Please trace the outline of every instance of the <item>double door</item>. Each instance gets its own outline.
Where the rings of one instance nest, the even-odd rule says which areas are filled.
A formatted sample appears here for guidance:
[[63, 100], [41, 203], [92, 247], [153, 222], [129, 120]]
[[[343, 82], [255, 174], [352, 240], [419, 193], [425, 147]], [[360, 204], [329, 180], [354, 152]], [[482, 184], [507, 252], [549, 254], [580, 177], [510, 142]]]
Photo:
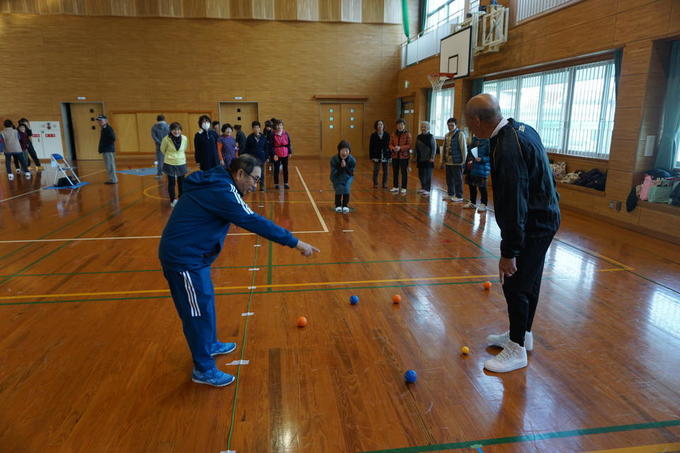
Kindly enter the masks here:
[[344, 140], [350, 143], [352, 151], [355, 156], [367, 154], [363, 149], [363, 114], [364, 108], [363, 104], [357, 103], [324, 103], [320, 105], [321, 109], [322, 147], [322, 156], [331, 156], [337, 153], [337, 146], [340, 141]]

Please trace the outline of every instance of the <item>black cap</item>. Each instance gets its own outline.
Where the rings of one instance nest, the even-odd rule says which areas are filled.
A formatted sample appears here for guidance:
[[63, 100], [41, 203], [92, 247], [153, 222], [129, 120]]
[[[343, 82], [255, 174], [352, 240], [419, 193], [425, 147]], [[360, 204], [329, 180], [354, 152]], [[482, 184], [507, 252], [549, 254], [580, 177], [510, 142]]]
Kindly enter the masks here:
[[107, 120], [107, 116], [103, 115], [98, 115], [96, 118], [96, 120]]

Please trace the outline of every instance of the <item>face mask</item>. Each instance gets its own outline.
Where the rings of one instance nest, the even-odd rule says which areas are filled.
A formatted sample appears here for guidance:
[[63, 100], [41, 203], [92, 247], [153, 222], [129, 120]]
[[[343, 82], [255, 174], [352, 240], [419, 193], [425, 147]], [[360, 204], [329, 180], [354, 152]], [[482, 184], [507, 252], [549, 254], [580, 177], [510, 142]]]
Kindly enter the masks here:
[[202, 128], [207, 131], [210, 127], [210, 123], [206, 122], [205, 122], [202, 124]]

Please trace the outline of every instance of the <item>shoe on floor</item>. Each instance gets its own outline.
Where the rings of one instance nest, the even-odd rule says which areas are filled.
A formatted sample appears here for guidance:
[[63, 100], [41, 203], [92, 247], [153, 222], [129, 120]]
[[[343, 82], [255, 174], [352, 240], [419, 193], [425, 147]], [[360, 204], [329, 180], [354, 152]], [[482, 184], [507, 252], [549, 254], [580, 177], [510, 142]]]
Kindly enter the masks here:
[[229, 385], [235, 381], [235, 377], [229, 374], [225, 373], [215, 368], [202, 372], [200, 372], [194, 369], [192, 373], [192, 381], [196, 383], [204, 384], [216, 387], [223, 387]]
[[487, 211], [487, 207], [486, 204], [481, 204], [477, 207], [477, 211], [479, 212], [483, 212]]
[[[501, 334], [492, 334], [487, 336], [487, 346], [495, 346], [499, 347], [504, 348], [506, 343], [510, 341], [509, 334], [509, 330]], [[532, 332], [525, 332], [524, 344], [526, 351], [533, 351], [533, 336]]]
[[477, 206], [471, 202], [467, 202], [463, 207], [463, 208], [468, 209], [472, 209], [477, 208]]
[[21, 174], [22, 172], [23, 171], [19, 168], [17, 168], [16, 171], [17, 174]]
[[429, 197], [430, 193], [429, 191], [425, 190], [424, 189], [421, 193], [421, 195], [425, 197]]
[[172, 200], [170, 204], [170, 207], [174, 208], [176, 205], [178, 201], [177, 199], [173, 200]]
[[228, 354], [234, 351], [237, 347], [236, 343], [230, 342], [226, 343], [218, 342], [211, 345], [210, 350], [210, 355], [213, 356]]
[[114, 184], [117, 184], [117, 181], [106, 181], [105, 184], [112, 184], [110, 185]]
[[337, 206], [336, 208], [335, 206], [335, 212], [340, 213], [342, 212], [342, 208], [341, 206]]
[[24, 175], [26, 179], [30, 179], [32, 175], [30, 172], [25, 172]]
[[284, 188], [286, 189], [290, 189], [290, 188], [289, 184], [285, 183], [287, 184], [284, 184]]
[[390, 192], [393, 192], [397, 193], [399, 192], [399, 188], [395, 187], [392, 187], [390, 190]]
[[402, 188], [401, 190], [401, 194], [404, 195], [407, 193], [407, 189], [406, 188]]
[[277, 189], [279, 189], [279, 184], [275, 184], [274, 188]]
[[419, 194], [420, 194], [424, 192], [424, 191], [423, 189], [419, 189], [415, 192]]
[[487, 360], [484, 364], [484, 368], [492, 372], [503, 373], [512, 371], [526, 367], [528, 364], [526, 349], [518, 344], [511, 341], [508, 341], [502, 351], [498, 355], [491, 359]]
[[456, 202], [460, 202], [464, 201], [463, 198], [454, 196], [452, 196], [451, 199], [451, 201]]
[[14, 179], [14, 175], [13, 173], [9, 173], [8, 176], [8, 180], [13, 181]]
[[349, 207], [345, 206], [346, 207], [342, 207], [342, 212], [345, 213], [349, 213], [350, 211]]

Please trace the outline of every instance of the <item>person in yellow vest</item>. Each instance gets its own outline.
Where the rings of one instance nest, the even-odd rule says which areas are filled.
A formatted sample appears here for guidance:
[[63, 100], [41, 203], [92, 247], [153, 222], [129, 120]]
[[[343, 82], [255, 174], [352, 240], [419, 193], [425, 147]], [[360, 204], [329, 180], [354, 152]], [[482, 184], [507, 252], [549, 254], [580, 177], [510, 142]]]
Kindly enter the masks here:
[[[179, 197], [181, 197], [184, 178], [187, 172], [186, 157], [186, 152], [188, 145], [188, 140], [186, 136], [182, 135], [182, 129], [180, 123], [174, 122], [170, 125], [169, 134], [161, 140], [160, 150], [164, 157], [163, 164], [163, 172], [167, 175], [168, 181], [168, 190], [171, 208], [175, 206]], [[176, 194], [176, 187], [177, 185], [177, 197]]]

